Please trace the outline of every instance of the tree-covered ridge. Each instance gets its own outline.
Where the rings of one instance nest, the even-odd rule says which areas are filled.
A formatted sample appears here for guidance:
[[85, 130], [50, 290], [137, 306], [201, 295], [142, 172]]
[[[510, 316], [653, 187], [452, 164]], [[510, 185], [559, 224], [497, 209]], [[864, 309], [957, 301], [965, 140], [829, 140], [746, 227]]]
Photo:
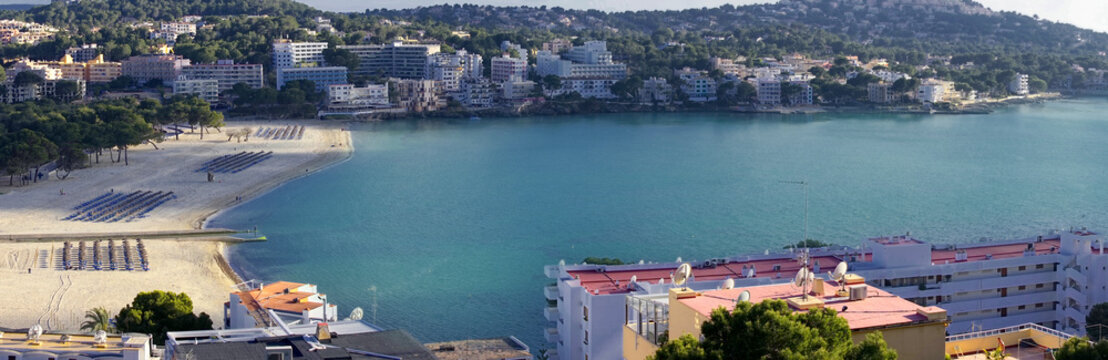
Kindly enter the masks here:
[[323, 13], [305, 4], [289, 0], [103, 0], [83, 0], [75, 3], [57, 2], [27, 10], [22, 18], [36, 22], [67, 28], [91, 28], [121, 24], [132, 20], [149, 21], [171, 21], [186, 15], [215, 16], [228, 15], [261, 15], [276, 16], [289, 15], [299, 18], [306, 18]]

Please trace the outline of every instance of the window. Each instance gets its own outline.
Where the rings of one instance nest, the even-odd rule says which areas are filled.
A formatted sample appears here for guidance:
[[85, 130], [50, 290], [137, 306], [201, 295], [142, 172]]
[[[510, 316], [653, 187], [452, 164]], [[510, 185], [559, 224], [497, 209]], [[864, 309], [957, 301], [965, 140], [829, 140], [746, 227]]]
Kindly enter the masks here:
[[1023, 310], [1027, 307], [1024, 305], [1022, 305], [1018, 307], [1019, 310]]
[[1019, 266], [1018, 269], [1019, 271], [1023, 271], [1026, 270], [1026, 266]]
[[1036, 288], [1043, 288], [1044, 286], [1044, 284], [1036, 284]]
[[587, 306], [583, 306], [583, 315], [584, 321], [588, 321], [589, 319], [589, 310]]
[[584, 344], [587, 345], [588, 345], [589, 341], [589, 332], [586, 330], [584, 333]]
[[1044, 265], [1042, 264], [1038, 264], [1037, 266], [1036, 264], [1036, 269], [1043, 269], [1044, 267]]
[[1025, 290], [1026, 288], [1027, 287], [1022, 285], [1018, 287], [1018, 290]]

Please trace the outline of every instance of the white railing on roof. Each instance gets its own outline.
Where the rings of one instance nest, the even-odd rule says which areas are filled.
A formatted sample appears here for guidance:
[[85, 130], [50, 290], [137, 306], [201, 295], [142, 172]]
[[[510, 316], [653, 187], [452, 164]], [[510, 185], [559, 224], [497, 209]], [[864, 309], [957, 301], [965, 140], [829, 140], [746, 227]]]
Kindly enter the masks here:
[[990, 337], [1002, 334], [1016, 332], [1029, 329], [1036, 330], [1067, 340], [1076, 336], [1061, 331], [1052, 329], [1047, 327], [1032, 323], [1028, 323], [1007, 327], [980, 331], [947, 336], [946, 342], [951, 342], [986, 337]]

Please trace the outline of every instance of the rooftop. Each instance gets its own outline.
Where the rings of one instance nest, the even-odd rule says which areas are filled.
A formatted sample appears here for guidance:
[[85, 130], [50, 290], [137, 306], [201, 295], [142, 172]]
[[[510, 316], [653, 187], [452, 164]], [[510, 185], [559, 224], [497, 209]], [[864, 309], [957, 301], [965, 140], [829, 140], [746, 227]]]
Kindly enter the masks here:
[[424, 344], [439, 360], [493, 360], [523, 358], [531, 358], [529, 348], [513, 336], [503, 338], [481, 339], [453, 341]]
[[302, 292], [298, 289], [311, 285], [281, 281], [272, 283], [264, 285], [259, 289], [255, 289], [237, 292], [245, 307], [251, 311], [256, 311], [260, 309], [270, 309], [288, 312], [297, 313], [322, 307], [324, 303], [309, 301], [312, 296], [318, 295], [314, 292]]
[[342, 335], [331, 338], [329, 342], [325, 341], [323, 343], [344, 348], [370, 352], [397, 357], [407, 360], [438, 360], [431, 352], [407, 332], [402, 330], [389, 330], [377, 332], [348, 335]]
[[871, 238], [869, 240], [876, 243], [887, 246], [904, 245], [912, 244], [916, 245], [920, 244], [924, 244], [923, 242], [911, 237], [907, 235], [902, 235], [898, 236], [891, 236]]
[[[0, 328], [2, 335], [0, 339], [0, 349], [11, 348], [32, 348], [39, 350], [64, 353], [73, 352], [85, 352], [118, 353], [125, 350], [137, 351], [143, 349], [150, 339], [144, 335], [129, 335], [122, 337], [118, 335], [108, 335], [106, 342], [106, 347], [102, 348], [95, 347], [95, 342], [92, 335], [84, 334], [71, 334], [49, 333], [42, 334], [38, 340], [39, 345], [31, 345], [27, 338], [27, 329], [17, 330]], [[68, 342], [62, 342], [62, 336], [69, 336]]]
[[[855, 330], [885, 327], [905, 324], [931, 322], [928, 317], [919, 312], [946, 312], [938, 307], [923, 307], [875, 287], [867, 286], [867, 298], [859, 300], [837, 297], [834, 293], [838, 287], [833, 281], [824, 286], [825, 293], [813, 295], [823, 301], [826, 307], [839, 311], [838, 315], [848, 321], [851, 331]], [[799, 296], [802, 291], [792, 284], [777, 284], [742, 288], [714, 290], [699, 292], [698, 296], [677, 300], [705, 316], [709, 316], [714, 309], [722, 307], [729, 311], [735, 308], [735, 301], [743, 291], [750, 291], [750, 302], [755, 303], [772, 299], [783, 299]]]

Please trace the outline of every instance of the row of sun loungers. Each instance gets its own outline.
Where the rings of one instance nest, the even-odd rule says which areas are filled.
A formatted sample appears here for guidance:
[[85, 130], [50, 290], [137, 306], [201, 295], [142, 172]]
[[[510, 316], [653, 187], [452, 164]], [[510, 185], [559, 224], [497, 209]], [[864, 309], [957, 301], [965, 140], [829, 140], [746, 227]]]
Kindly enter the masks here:
[[101, 240], [94, 240], [91, 250], [86, 248], [84, 240], [79, 242], [75, 251], [71, 242], [66, 241], [61, 251], [61, 258], [60, 269], [67, 270], [135, 270], [140, 267], [144, 272], [150, 270], [146, 249], [141, 239], [136, 239], [136, 245], [133, 252], [128, 240], [124, 239], [121, 246], [117, 248], [114, 240], [109, 239], [106, 247], [101, 247]]
[[222, 156], [204, 163], [200, 168], [193, 172], [209, 171], [215, 173], [237, 173], [268, 159], [273, 155], [273, 151], [263, 152], [246, 152], [244, 151], [237, 154]]
[[136, 191], [128, 194], [120, 193], [109, 193], [96, 198], [75, 207], [76, 212], [62, 219], [66, 220], [96, 222], [113, 222], [124, 221], [129, 222], [144, 217], [148, 213], [164, 203], [177, 197], [173, 192], [153, 191]]
[[302, 139], [305, 131], [305, 127], [300, 125], [291, 125], [283, 128], [277, 127], [273, 128], [267, 127], [258, 129], [254, 136], [262, 139], [281, 140], [298, 140]]

